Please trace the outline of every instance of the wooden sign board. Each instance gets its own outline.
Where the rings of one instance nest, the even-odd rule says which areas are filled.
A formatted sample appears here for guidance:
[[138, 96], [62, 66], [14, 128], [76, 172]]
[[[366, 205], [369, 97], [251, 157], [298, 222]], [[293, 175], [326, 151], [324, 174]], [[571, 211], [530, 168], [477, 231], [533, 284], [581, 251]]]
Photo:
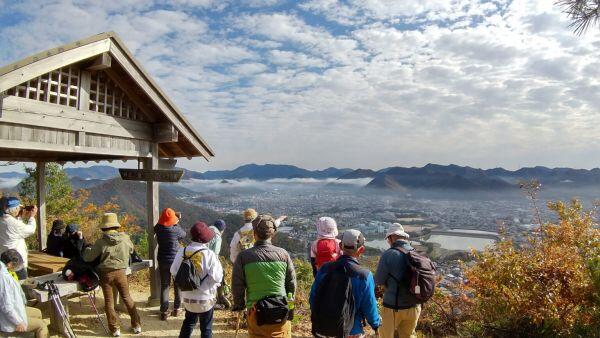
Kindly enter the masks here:
[[124, 180], [144, 181], [163, 182], [178, 182], [184, 174], [183, 170], [158, 170], [136, 169], [119, 169], [120, 176]]

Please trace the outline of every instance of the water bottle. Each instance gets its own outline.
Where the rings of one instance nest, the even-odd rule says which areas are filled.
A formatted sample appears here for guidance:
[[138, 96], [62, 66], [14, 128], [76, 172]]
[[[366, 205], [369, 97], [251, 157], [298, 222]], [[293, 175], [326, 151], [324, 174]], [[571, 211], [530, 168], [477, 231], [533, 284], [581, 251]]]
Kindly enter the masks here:
[[287, 298], [288, 306], [289, 311], [288, 318], [290, 321], [293, 320], [294, 316], [295, 301], [293, 297], [293, 295], [291, 292], [287, 294]]

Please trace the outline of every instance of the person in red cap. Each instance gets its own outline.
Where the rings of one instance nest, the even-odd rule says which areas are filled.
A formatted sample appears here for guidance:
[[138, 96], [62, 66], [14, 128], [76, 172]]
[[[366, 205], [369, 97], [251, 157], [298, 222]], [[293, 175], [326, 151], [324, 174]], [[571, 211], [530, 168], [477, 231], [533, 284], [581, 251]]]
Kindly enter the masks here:
[[[158, 248], [157, 258], [159, 271], [161, 279], [160, 312], [160, 320], [167, 320], [169, 307], [169, 292], [172, 276], [170, 272], [170, 268], [177, 252], [181, 246], [179, 241], [186, 237], [185, 231], [178, 226], [179, 220], [175, 211], [170, 208], [166, 208], [162, 212], [158, 222], [154, 227]], [[174, 283], [174, 302], [172, 316], [177, 317], [180, 313], [181, 300], [179, 288]]]
[[190, 230], [192, 241], [189, 245], [179, 250], [176, 255], [170, 270], [171, 274], [176, 275], [181, 265], [184, 258], [189, 259], [203, 280], [199, 288], [191, 291], [182, 291], [183, 304], [186, 310], [185, 317], [181, 328], [179, 337], [191, 337], [194, 328], [199, 320], [200, 324], [201, 334], [201, 338], [208, 338], [212, 337], [212, 327], [214, 307], [217, 301], [217, 290], [223, 278], [223, 270], [220, 262], [216, 254], [208, 248], [207, 244], [216, 235], [204, 222], [197, 222]]

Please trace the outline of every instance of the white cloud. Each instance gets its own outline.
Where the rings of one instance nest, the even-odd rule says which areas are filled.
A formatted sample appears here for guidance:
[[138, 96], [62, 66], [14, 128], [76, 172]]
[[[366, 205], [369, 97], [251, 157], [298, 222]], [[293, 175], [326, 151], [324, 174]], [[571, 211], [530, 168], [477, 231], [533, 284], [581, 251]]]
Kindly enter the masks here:
[[473, 0], [439, 1], [306, 1], [299, 4], [249, 0], [244, 6], [233, 6], [233, 2], [199, 1], [149, 2], [138, 0], [105, 3], [70, 1], [40, 3], [29, 0], [9, 8], [25, 19], [0, 26], [0, 57], [4, 63], [37, 51], [107, 30], [115, 30], [217, 152], [217, 156], [211, 165], [199, 160], [185, 163], [198, 170], [226, 168], [249, 162], [289, 163], [311, 168], [334, 166], [382, 168], [392, 165], [421, 165], [429, 162], [465, 164], [484, 167], [538, 165], [586, 167], [595, 166], [600, 141], [600, 116], [597, 105], [600, 100], [600, 39], [596, 33], [577, 37], [567, 27], [567, 22], [552, 2], [523, 0], [486, 2]]

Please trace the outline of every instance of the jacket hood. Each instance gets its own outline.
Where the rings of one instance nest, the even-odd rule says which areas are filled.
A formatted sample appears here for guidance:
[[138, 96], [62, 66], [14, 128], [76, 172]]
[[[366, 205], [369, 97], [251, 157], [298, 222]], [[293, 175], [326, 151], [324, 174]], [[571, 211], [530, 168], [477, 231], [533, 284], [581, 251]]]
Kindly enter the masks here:
[[114, 231], [110, 231], [108, 232], [103, 234], [103, 238], [107, 241], [109, 245], [115, 245], [123, 241], [124, 237], [125, 234], [120, 232]]

